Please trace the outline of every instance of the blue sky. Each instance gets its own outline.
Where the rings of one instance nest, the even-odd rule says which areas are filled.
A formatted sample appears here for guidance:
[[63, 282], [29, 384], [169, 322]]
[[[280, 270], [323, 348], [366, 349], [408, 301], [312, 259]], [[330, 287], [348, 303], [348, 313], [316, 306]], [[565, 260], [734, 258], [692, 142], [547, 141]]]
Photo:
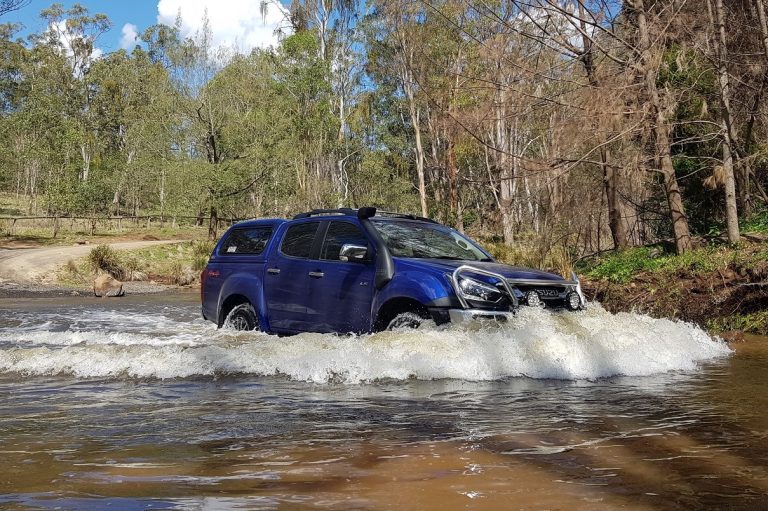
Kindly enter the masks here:
[[[182, 11], [184, 35], [191, 35], [200, 27], [203, 15], [207, 11], [216, 45], [233, 47], [244, 52], [251, 48], [268, 46], [276, 41], [275, 30], [280, 27], [285, 27], [284, 10], [280, 0], [272, 0], [266, 18], [262, 18], [259, 8], [259, 0], [80, 0], [80, 4], [88, 8], [89, 12], [106, 14], [113, 23], [112, 29], [97, 42], [97, 46], [106, 53], [131, 46], [133, 31], [140, 33], [148, 27], [158, 22], [158, 18], [171, 25], [178, 11]], [[26, 27], [21, 35], [44, 30], [45, 24], [39, 17], [40, 11], [55, 3], [51, 0], [32, 0], [30, 4], [20, 10], [7, 14], [0, 18], [0, 23], [21, 23]], [[65, 8], [79, 2], [61, 1]]]
[[[105, 13], [113, 23], [112, 29], [99, 40], [99, 45], [107, 52], [119, 49], [122, 36], [122, 28], [127, 22], [137, 26], [140, 30], [156, 23], [158, 13], [157, 6], [157, 0], [131, 0], [127, 1], [119, 0], [86, 0], [78, 3], [88, 8], [91, 13]], [[39, 17], [39, 12], [48, 7], [55, 2], [48, 0], [32, 0], [31, 4], [20, 10], [10, 13], [0, 18], [0, 22], [21, 22], [26, 28], [25, 33], [36, 32], [45, 29], [45, 24]], [[67, 8], [77, 2], [63, 1], [61, 3]]]

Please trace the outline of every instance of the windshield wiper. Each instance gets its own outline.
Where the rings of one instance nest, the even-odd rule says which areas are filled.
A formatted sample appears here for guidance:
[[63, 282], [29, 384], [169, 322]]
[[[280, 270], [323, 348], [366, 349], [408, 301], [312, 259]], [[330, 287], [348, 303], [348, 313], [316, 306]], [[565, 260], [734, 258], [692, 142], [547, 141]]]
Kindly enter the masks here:
[[430, 258], [436, 259], [447, 260], [468, 260], [466, 259], [461, 257], [453, 256], [448, 256], [442, 255], [444, 256], [431, 256]]

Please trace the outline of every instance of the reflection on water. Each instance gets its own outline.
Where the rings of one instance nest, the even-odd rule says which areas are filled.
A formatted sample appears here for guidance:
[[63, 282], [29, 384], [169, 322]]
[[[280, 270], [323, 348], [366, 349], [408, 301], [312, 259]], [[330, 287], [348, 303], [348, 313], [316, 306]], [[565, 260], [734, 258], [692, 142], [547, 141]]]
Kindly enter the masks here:
[[0, 509], [185, 509], [194, 510], [319, 508], [334, 509], [574, 509], [579, 510], [766, 509], [768, 501], [768, 397], [768, 339], [734, 345], [734, 354], [693, 327], [628, 315], [614, 317], [597, 308], [578, 316], [553, 316], [537, 311], [506, 331], [436, 330], [362, 337], [304, 336], [286, 338], [218, 332], [199, 320], [194, 299], [135, 298], [121, 301], [66, 304], [41, 300], [16, 304], [0, 303]]

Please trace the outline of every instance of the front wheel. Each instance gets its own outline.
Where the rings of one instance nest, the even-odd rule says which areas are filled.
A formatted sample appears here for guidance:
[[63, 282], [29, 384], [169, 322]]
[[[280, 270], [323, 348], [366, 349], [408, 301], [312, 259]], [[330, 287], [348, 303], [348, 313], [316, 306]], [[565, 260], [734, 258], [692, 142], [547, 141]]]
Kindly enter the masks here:
[[244, 303], [236, 306], [229, 312], [223, 324], [224, 328], [241, 331], [246, 331], [255, 330], [259, 328], [258, 318], [252, 306], [248, 303]]
[[397, 315], [391, 320], [386, 329], [387, 330], [412, 329], [418, 329], [427, 319], [417, 313], [409, 312], [405, 312]]

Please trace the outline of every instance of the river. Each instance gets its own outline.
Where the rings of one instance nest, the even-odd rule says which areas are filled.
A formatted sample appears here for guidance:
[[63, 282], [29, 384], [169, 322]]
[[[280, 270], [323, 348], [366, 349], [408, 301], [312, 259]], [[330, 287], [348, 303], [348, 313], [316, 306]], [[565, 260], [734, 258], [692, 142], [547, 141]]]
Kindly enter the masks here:
[[691, 325], [630, 314], [611, 315], [597, 305], [577, 314], [527, 311], [506, 327], [436, 328], [362, 336], [303, 335], [281, 338], [261, 334], [219, 331], [199, 318], [197, 296], [179, 295], [100, 300], [88, 298], [0, 300], [0, 509], [130, 510], [147, 509], [214, 510], [255, 509], [482, 509], [565, 510], [768, 509], [768, 338], [755, 338], [729, 346]]

